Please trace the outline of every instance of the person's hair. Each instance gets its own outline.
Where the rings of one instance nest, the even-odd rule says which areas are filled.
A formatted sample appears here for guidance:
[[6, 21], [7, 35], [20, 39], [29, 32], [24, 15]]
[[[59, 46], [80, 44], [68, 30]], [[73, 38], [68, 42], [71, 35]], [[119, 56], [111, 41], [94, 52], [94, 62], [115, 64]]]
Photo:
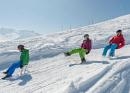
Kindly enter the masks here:
[[122, 32], [122, 30], [117, 30], [116, 33]]
[[18, 45], [18, 47], [17, 48], [21, 50], [25, 49], [24, 48], [24, 45]]
[[90, 36], [89, 35], [89, 34], [85, 34], [84, 37]]

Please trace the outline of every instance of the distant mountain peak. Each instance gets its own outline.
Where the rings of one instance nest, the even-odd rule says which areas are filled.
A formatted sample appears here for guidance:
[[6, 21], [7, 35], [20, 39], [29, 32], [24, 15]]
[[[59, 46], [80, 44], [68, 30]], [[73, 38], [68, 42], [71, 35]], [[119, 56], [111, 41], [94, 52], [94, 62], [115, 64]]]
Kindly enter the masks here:
[[17, 30], [10, 28], [6, 28], [2, 27], [1, 29], [0, 27], [0, 42], [10, 41], [18, 39], [23, 39], [36, 36], [40, 35], [40, 34], [33, 32], [35, 31], [23, 30]]

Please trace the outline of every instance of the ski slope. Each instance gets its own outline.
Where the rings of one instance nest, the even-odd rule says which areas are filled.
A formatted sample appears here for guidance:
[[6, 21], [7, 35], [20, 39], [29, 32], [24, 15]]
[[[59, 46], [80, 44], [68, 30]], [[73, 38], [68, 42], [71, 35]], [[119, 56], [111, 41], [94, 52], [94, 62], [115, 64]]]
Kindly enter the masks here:
[[[15, 42], [9, 42], [1, 43], [0, 48], [0, 60], [1, 58], [0, 67], [0, 77], [4, 77], [3, 76], [2, 72], [6, 70], [9, 65], [18, 60], [19, 54], [15, 49], [18, 44], [24, 44], [30, 49], [31, 59], [30, 64], [28, 68], [30, 72], [24, 75], [25, 76], [18, 77], [19, 75], [20, 69], [17, 69], [12, 78], [8, 80], [0, 80], [0, 93], [130, 93], [130, 54], [128, 50], [130, 50], [130, 15], [126, 15], [121, 17], [110, 20], [96, 24], [84, 27], [73, 29], [69, 31], [60, 32], [43, 36], [35, 37], [28, 39], [24, 40], [15, 40]], [[116, 57], [112, 59], [107, 58], [103, 58], [101, 55], [104, 47], [108, 42], [106, 41], [113, 35], [114, 35], [116, 30], [122, 29], [125, 36], [127, 46], [121, 49], [116, 51]], [[86, 33], [90, 34], [93, 41], [93, 49], [90, 54], [86, 56], [87, 62], [86, 64], [79, 64], [80, 60], [78, 55], [73, 55], [69, 57], [64, 56], [63, 52], [75, 48], [80, 47], [83, 38], [82, 36]]]

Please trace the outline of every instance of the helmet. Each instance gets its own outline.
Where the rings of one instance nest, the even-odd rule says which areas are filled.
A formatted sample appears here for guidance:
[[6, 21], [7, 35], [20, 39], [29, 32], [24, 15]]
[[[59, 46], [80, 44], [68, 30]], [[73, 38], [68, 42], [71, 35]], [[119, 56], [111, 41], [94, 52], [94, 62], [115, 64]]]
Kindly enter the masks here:
[[24, 50], [22, 49], [24, 49], [24, 45], [18, 45], [18, 49]]
[[89, 35], [90, 34], [85, 34], [84, 37], [88, 37]]

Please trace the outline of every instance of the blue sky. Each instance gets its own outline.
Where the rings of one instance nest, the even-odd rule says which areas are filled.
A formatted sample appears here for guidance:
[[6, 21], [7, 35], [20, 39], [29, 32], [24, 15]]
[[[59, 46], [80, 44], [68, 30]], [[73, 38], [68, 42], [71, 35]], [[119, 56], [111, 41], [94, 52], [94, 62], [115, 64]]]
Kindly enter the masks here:
[[4, 27], [17, 29], [21, 29], [34, 30], [35, 32], [42, 33], [50, 33], [58, 31], [70, 29], [71, 28], [69, 27], [74, 28], [82, 26], [85, 26], [90, 24], [99, 22], [110, 19], [120, 16], [125, 15], [130, 13], [130, 0], [0, 0], [0, 27]]

